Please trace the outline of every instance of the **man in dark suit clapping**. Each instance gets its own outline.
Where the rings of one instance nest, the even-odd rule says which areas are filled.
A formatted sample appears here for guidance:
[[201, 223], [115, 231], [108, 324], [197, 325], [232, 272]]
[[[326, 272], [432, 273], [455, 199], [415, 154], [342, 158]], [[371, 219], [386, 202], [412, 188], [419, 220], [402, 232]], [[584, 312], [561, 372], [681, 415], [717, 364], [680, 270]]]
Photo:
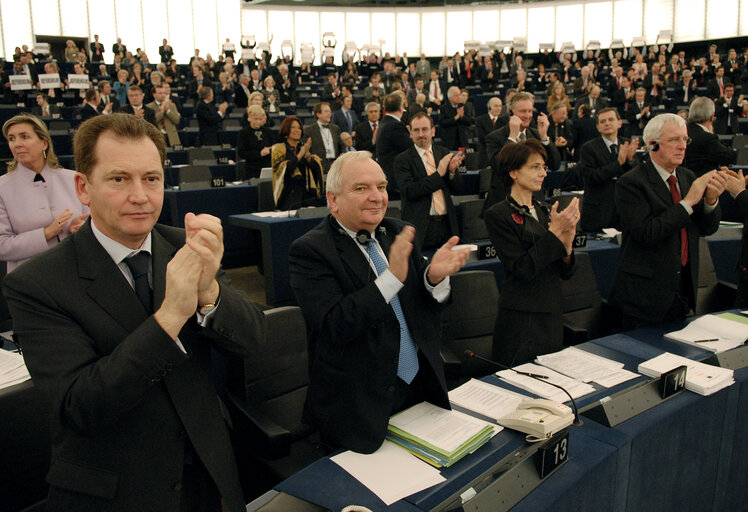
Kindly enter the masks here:
[[376, 153], [378, 162], [388, 179], [388, 192], [397, 190], [393, 172], [393, 165], [395, 157], [410, 147], [412, 143], [408, 129], [401, 121], [404, 110], [401, 95], [394, 93], [386, 97], [384, 103], [384, 115], [381, 120], [376, 137]]
[[580, 150], [580, 161], [582, 177], [584, 185], [584, 201], [581, 218], [581, 226], [584, 231], [599, 232], [608, 227], [621, 227], [615, 207], [615, 185], [618, 179], [630, 169], [639, 144], [638, 138], [630, 141], [618, 135], [622, 122], [615, 108], [610, 107], [600, 111], [597, 116], [597, 126], [600, 136], [585, 143]]
[[690, 170], [681, 166], [689, 139], [685, 120], [674, 114], [659, 114], [645, 128], [643, 139], [650, 153], [650, 161], [637, 166], [619, 179], [616, 185], [615, 200], [621, 223], [623, 235], [619, 265], [610, 296], [610, 302], [622, 311], [624, 330], [671, 321], [681, 321], [695, 308], [699, 265], [699, 238], [713, 233], [718, 229], [720, 218], [719, 196], [723, 193], [726, 177], [724, 171], [711, 171], [698, 178]]
[[410, 121], [410, 133], [414, 144], [395, 158], [393, 171], [402, 199], [402, 219], [413, 224], [416, 229], [416, 238], [423, 248], [437, 248], [447, 241], [452, 235], [459, 235], [456, 213], [451, 197], [461, 191], [462, 181], [460, 174], [456, 172], [464, 157], [463, 152], [453, 156], [447, 148], [432, 144], [435, 129], [431, 117], [423, 112], [415, 115]]
[[383, 444], [390, 415], [425, 399], [441, 407], [449, 407], [446, 384], [439, 349], [440, 312], [450, 293], [449, 276], [460, 269], [467, 259], [468, 249], [452, 250], [458, 239], [454, 237], [437, 251], [429, 263], [422, 258], [413, 227], [399, 220], [384, 217], [388, 202], [386, 175], [367, 152], [351, 152], [336, 160], [327, 176], [327, 201], [332, 213], [315, 228], [293, 243], [289, 253], [290, 282], [307, 323], [310, 364], [309, 386], [304, 409], [304, 421], [320, 429], [322, 441], [330, 445], [370, 454]]
[[223, 250], [223, 233], [220, 220], [209, 215], [185, 215], [185, 230], [156, 224], [163, 206], [165, 142], [157, 128], [131, 115], [116, 114], [97, 116], [81, 124], [74, 138], [76, 196], [90, 208], [91, 218], [74, 235], [8, 274], [3, 283], [14, 324], [35, 389], [48, 405], [52, 455], [47, 481], [50, 486], [46, 506], [50, 510], [98, 510], [119, 511], [158, 510], [164, 512], [245, 511], [245, 505], [225, 417], [210, 374], [211, 349], [239, 357], [250, 357], [265, 340], [265, 321], [258, 308], [228, 284], [220, 267]]
[[714, 132], [713, 126], [715, 110], [715, 103], [709, 97], [697, 97], [692, 103], [689, 110], [687, 131], [691, 141], [686, 150], [685, 159], [685, 166], [699, 176], [708, 171], [736, 163], [736, 154], [733, 149], [723, 144]]

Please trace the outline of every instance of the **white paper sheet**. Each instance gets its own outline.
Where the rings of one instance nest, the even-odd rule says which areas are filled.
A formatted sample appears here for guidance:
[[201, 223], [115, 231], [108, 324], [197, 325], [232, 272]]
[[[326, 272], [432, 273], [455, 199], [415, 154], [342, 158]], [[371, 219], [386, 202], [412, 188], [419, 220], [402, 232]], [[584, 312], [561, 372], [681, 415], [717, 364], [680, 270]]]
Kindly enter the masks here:
[[449, 400], [455, 406], [469, 410], [488, 418], [496, 420], [514, 411], [521, 402], [530, 397], [475, 379], [471, 380], [449, 392]]
[[623, 369], [624, 364], [573, 347], [569, 347], [556, 353], [541, 355], [536, 358], [537, 362], [545, 366], [570, 377], [585, 382], [595, 382], [605, 387], [611, 387], [622, 382], [635, 378], [639, 375]]
[[590, 385], [568, 377], [548, 368], [532, 363], [526, 363], [515, 367], [516, 370], [537, 375], [543, 375], [549, 378], [546, 382], [526, 376], [518, 374], [510, 370], [503, 370], [496, 373], [503, 380], [520, 388], [542, 397], [561, 403], [568, 401], [568, 396], [562, 391], [557, 388], [546, 383], [549, 382], [559, 385], [566, 389], [574, 398], [578, 398], [594, 391], [594, 388]]
[[385, 440], [382, 446], [372, 454], [363, 454], [347, 451], [330, 458], [374, 493], [387, 505], [446, 480], [437, 469], [420, 460], [404, 449], [389, 441]]

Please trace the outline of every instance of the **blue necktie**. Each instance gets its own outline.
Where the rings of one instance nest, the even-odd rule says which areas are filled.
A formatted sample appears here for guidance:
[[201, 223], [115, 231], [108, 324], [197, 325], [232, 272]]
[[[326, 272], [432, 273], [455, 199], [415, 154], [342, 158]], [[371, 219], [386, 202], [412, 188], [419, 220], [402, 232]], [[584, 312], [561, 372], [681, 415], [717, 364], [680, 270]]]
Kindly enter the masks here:
[[[409, 331], [401, 306], [398, 295], [396, 295], [389, 303], [395, 314], [400, 326], [400, 345], [397, 374], [406, 383], [410, 384], [417, 374], [419, 367], [417, 349]], [[374, 265], [379, 276], [389, 268], [387, 263], [376, 248], [376, 241], [372, 240], [370, 243], [363, 244]]]

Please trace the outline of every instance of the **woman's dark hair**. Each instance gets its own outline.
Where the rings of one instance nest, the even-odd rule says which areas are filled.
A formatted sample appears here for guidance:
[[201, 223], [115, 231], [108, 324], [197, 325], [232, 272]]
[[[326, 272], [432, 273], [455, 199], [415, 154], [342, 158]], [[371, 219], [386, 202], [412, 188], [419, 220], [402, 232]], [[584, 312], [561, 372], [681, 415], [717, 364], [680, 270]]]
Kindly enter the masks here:
[[287, 139], [290, 133], [291, 128], [293, 122], [297, 122], [303, 131], [303, 125], [300, 120], [297, 116], [287, 116], [282, 122], [279, 131], [279, 139], [283, 140]]
[[518, 170], [527, 163], [529, 159], [533, 154], [537, 154], [542, 157], [544, 162], [547, 162], [547, 152], [541, 142], [536, 139], [528, 139], [519, 143], [506, 143], [496, 158], [500, 176], [506, 188], [510, 189], [513, 184], [513, 180], [509, 173], [514, 170]]

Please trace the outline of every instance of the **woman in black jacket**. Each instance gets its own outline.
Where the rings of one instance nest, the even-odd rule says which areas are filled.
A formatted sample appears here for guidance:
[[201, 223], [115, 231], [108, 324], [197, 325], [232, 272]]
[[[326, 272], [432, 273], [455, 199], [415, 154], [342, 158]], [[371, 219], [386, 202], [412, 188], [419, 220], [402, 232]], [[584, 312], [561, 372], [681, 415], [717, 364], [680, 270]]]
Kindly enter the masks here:
[[239, 159], [245, 160], [245, 175], [241, 178], [246, 179], [254, 177], [259, 177], [261, 169], [265, 167], [271, 167], [271, 152], [273, 144], [278, 141], [266, 124], [267, 117], [262, 107], [258, 105], [250, 105], [247, 110], [249, 124], [239, 131], [237, 145], [237, 155]]
[[560, 279], [568, 279], [573, 275], [575, 268], [572, 246], [579, 216], [578, 199], [574, 198], [566, 209], [558, 213], [558, 203], [550, 207], [533, 199], [533, 193], [541, 190], [543, 181], [547, 174], [547, 154], [542, 144], [533, 138], [523, 142], [506, 144], [497, 157], [500, 175], [510, 192], [506, 199], [490, 207], [485, 214], [486, 227], [497, 254], [504, 266], [505, 272], [493, 344], [493, 359], [510, 366], [529, 361], [538, 355], [562, 349], [563, 333]]

